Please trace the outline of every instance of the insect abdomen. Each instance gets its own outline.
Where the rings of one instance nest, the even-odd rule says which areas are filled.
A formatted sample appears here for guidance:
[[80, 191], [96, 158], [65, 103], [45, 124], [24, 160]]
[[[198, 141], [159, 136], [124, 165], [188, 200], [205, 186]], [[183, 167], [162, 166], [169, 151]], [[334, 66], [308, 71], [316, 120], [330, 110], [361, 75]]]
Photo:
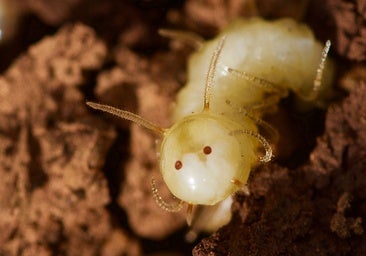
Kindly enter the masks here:
[[[234, 22], [214, 39], [204, 44], [200, 50], [191, 56], [188, 69], [188, 83], [180, 92], [177, 99], [177, 105], [174, 116], [176, 120], [192, 113], [196, 113], [202, 111], [202, 96], [204, 92], [205, 78], [203, 74], [207, 73], [210, 59], [220, 38], [226, 36], [225, 47], [222, 52], [217, 68], [214, 88], [212, 90], [211, 111], [218, 113], [224, 113], [239, 121], [243, 117], [233, 114], [240, 108], [246, 107], [250, 108], [271, 96], [271, 104], [275, 106], [281, 97], [285, 96], [287, 91], [291, 90], [301, 97], [311, 93], [315, 76], [321, 57], [323, 45], [316, 41], [312, 32], [307, 26], [290, 19], [282, 19], [270, 22], [257, 18], [247, 20], [239, 19]], [[258, 80], [252, 81], [238, 77], [234, 74], [228, 72], [228, 68], [244, 72], [256, 77], [270, 82], [276, 88], [268, 88], [272, 86], [261, 84]], [[327, 66], [323, 75], [321, 90], [325, 91], [330, 87], [332, 68]], [[259, 116], [263, 111], [258, 111]], [[319, 92], [321, 98], [323, 92]]]

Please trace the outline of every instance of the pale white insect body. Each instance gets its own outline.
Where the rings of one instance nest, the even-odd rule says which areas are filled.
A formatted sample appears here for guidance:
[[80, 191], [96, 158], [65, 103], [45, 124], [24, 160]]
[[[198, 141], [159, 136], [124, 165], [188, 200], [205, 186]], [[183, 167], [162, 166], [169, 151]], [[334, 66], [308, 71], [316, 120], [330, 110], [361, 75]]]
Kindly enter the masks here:
[[[161, 167], [163, 177], [171, 191], [175, 196], [191, 204], [202, 204], [211, 205], [223, 200], [238, 189], [232, 180], [236, 180], [245, 185], [250, 172], [258, 158], [258, 139], [242, 133], [234, 133], [234, 131], [250, 131], [257, 132], [257, 124], [254, 120], [267, 111], [271, 111], [282, 97], [286, 96], [290, 89], [304, 98], [311, 93], [314, 87], [313, 83], [321, 57], [323, 46], [317, 42], [309, 28], [290, 19], [284, 19], [273, 22], [269, 22], [258, 18], [249, 20], [238, 20], [232, 24], [213, 40], [203, 44], [200, 50], [190, 57], [188, 71], [188, 82], [178, 95], [174, 116], [180, 131], [173, 126], [165, 137], [162, 146], [162, 154]], [[220, 59], [216, 67], [215, 80], [213, 84], [209, 113], [202, 116], [202, 100], [204, 96], [206, 83], [205, 78], [212, 55], [220, 39], [225, 36], [225, 46], [220, 54]], [[322, 85], [322, 90], [326, 90], [330, 86], [329, 74], [330, 70], [326, 69], [326, 75]], [[177, 171], [170, 170], [176, 160], [182, 161], [183, 167]], [[210, 145], [213, 153], [206, 157], [202, 152], [202, 148], [206, 145]], [[251, 74], [246, 79], [245, 74]]]
[[[215, 39], [203, 44], [200, 50], [189, 59], [188, 82], [178, 95], [174, 116], [176, 122], [172, 127], [164, 129], [132, 113], [96, 103], [87, 103], [92, 107], [135, 122], [162, 135], [163, 139], [160, 150], [160, 167], [163, 178], [171, 193], [180, 200], [177, 204], [167, 204], [159, 195], [153, 181], [153, 195], [160, 206], [169, 211], [181, 210], [182, 203], [188, 203], [189, 213], [194, 205], [214, 205], [224, 200], [246, 184], [251, 170], [259, 161], [266, 162], [271, 159], [272, 153], [268, 142], [259, 133], [258, 126], [264, 123], [259, 118], [265, 113], [274, 109], [279, 100], [287, 95], [290, 89], [302, 98], [313, 99], [318, 96], [317, 101], [321, 100], [331, 81], [332, 67], [324, 67], [326, 55], [329, 49], [329, 44], [324, 49], [315, 39], [310, 29], [288, 18], [272, 22], [257, 18], [249, 20], [237, 20]], [[265, 148], [265, 156], [259, 156], [259, 147]]]

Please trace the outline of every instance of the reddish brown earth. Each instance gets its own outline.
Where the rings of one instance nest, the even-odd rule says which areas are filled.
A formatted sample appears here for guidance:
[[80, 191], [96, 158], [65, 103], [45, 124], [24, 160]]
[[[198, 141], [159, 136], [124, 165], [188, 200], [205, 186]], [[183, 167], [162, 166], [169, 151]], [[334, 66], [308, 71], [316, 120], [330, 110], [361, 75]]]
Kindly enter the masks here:
[[[76, 0], [60, 1], [22, 0], [5, 9], [9, 13], [2, 18], [3, 39], [0, 43], [0, 177], [0, 255], [192, 255], [230, 255], [366, 255], [366, 237], [365, 232], [366, 198], [366, 1], [229, 0], [177, 1], [116, 0], [98, 1]], [[170, 112], [176, 92], [184, 85], [186, 77], [186, 61], [193, 49], [181, 43], [162, 38], [156, 33], [159, 28], [170, 28], [193, 31], [207, 38], [212, 37], [231, 20], [239, 16], [249, 17], [257, 15], [272, 18], [290, 16], [309, 24], [320, 40], [331, 39], [333, 43], [331, 54], [338, 70], [334, 85], [334, 97], [328, 108], [301, 114], [291, 110], [291, 99], [283, 101], [279, 112], [268, 118], [282, 135], [276, 150], [277, 159], [252, 172], [249, 184], [251, 195], [237, 194], [232, 208], [233, 217], [231, 222], [213, 234], [203, 235], [192, 244], [183, 240], [187, 230], [184, 212], [174, 214], [165, 212], [157, 206], [151, 195], [150, 180], [155, 176], [160, 193], [166, 198], [169, 194], [160, 177], [157, 163], [155, 135], [134, 125], [87, 109], [85, 100], [94, 100], [132, 111], [163, 126], [171, 125]], [[1, 3], [15, 3], [10, 0]]]

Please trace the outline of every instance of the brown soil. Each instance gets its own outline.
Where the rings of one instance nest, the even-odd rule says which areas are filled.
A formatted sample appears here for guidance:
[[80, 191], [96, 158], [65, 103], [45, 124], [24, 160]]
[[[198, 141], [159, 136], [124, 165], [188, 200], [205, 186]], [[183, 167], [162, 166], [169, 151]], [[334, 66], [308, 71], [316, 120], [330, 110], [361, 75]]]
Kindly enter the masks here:
[[[3, 72], [0, 81], [0, 255], [192, 255], [230, 255], [366, 255], [365, 217], [366, 213], [366, 56], [366, 1], [327, 0], [323, 1], [267, 0], [197, 0], [177, 1], [118, 0], [96, 1], [79, 0], [59, 1], [23, 0], [19, 1], [5, 0], [1, 2], [8, 14], [2, 17], [2, 40], [0, 44], [0, 68]], [[145, 130], [129, 123], [89, 110], [85, 104], [85, 100], [93, 100], [131, 111], [165, 127], [171, 125], [170, 112], [176, 92], [185, 84], [187, 58], [193, 50], [190, 46], [162, 38], [156, 33], [159, 28], [171, 28], [192, 31], [208, 38], [213, 36], [232, 19], [239, 16], [250, 17], [256, 14], [270, 19], [289, 16], [308, 23], [321, 41], [330, 38], [333, 42], [331, 57], [335, 60], [338, 71], [334, 86], [335, 96], [327, 109], [301, 114], [291, 111], [289, 99], [282, 102], [280, 112], [270, 117], [282, 136], [278, 146], [276, 159], [252, 172], [249, 182], [250, 196], [238, 193], [235, 198], [232, 221], [214, 234], [203, 235], [193, 243], [186, 242], [184, 238], [187, 231], [184, 212], [174, 214], [165, 212], [157, 206], [151, 195], [150, 180], [156, 178], [159, 191], [164, 198], [170, 197], [157, 169], [156, 136]]]

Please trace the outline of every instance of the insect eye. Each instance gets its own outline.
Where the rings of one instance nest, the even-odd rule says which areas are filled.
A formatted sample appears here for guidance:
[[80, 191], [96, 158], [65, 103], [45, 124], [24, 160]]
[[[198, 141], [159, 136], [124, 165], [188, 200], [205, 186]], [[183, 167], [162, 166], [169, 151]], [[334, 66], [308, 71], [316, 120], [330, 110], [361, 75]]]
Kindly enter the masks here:
[[175, 163], [175, 168], [176, 170], [180, 170], [183, 166], [183, 163], [179, 160], [178, 159]]
[[205, 146], [203, 149], [203, 153], [207, 155], [211, 154], [212, 150], [213, 149], [209, 146]]

